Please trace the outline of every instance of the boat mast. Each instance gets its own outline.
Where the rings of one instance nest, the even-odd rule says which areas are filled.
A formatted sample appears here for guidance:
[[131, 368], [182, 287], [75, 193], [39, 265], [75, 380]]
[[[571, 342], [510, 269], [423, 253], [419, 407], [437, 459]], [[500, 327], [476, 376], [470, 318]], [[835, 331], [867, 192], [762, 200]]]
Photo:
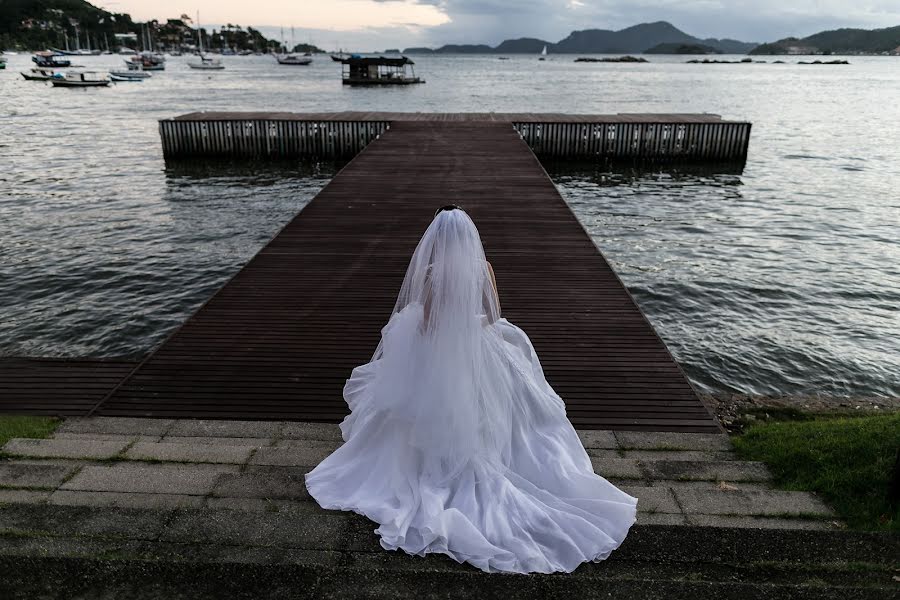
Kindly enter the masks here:
[[202, 32], [202, 28], [200, 22], [199, 9], [197, 12], [198, 40], [199, 38], [199, 54], [202, 60], [203, 54], [203, 47], [202, 43], [203, 39]]

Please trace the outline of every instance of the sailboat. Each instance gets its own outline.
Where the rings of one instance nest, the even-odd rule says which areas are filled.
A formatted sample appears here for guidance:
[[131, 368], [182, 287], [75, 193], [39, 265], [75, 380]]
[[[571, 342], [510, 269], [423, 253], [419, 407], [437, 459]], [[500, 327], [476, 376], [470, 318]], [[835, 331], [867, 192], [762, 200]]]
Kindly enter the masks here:
[[545, 45], [542, 50], [540, 54], [539, 60], [542, 61], [546, 60], [547, 52], [547, 46]]
[[225, 67], [220, 58], [211, 58], [203, 55], [203, 43], [202, 28], [200, 24], [199, 10], [197, 16], [197, 21], [199, 45], [199, 61], [189, 61], [188, 66], [193, 69], [206, 70], [223, 70]]
[[[284, 53], [276, 55], [277, 64], [286, 65], [303, 66], [311, 64], [313, 59], [311, 53], [308, 52], [302, 55], [294, 53]], [[291, 26], [292, 44], [292, 48], [294, 45], [294, 28]], [[283, 28], [282, 30], [282, 39], [283, 37]]]

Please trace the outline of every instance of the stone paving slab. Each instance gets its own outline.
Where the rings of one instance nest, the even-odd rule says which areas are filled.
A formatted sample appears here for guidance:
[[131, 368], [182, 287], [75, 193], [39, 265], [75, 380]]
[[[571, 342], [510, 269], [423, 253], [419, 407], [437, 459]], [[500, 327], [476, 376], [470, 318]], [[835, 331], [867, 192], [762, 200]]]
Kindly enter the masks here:
[[656, 513], [638, 512], [636, 520], [636, 525], [665, 525], [682, 526], [687, 524], [686, 516], [680, 513]]
[[217, 444], [206, 444], [194, 445], [175, 443], [138, 442], [126, 452], [125, 457], [132, 460], [153, 460], [177, 462], [239, 464], [243, 464], [247, 462], [255, 449], [251, 446], [228, 446]]
[[263, 498], [252, 498], [248, 497], [244, 498], [222, 497], [206, 497], [204, 506], [211, 510], [234, 510], [248, 512], [277, 512], [278, 508], [273, 502]]
[[744, 491], [767, 491], [772, 489], [771, 485], [765, 482], [743, 482], [700, 480], [687, 481], [669, 480], [652, 480], [647, 483], [652, 487], [666, 487], [674, 490], [683, 489], [695, 490], [706, 493], [713, 492]]
[[612, 477], [627, 479], [639, 479], [643, 478], [643, 474], [638, 465], [636, 460], [617, 458], [600, 458], [592, 457], [591, 462], [596, 473], [605, 478]]
[[56, 432], [50, 436], [51, 439], [72, 440], [99, 441], [119, 442], [130, 443], [138, 441], [154, 442], [160, 440], [162, 436], [158, 435], [137, 435], [115, 434], [93, 433], [78, 433]]
[[179, 494], [138, 493], [126, 492], [103, 492], [58, 490], [49, 497], [49, 503], [54, 505], [114, 507], [158, 510], [163, 509], [190, 508], [201, 508], [204, 504], [204, 497]]
[[57, 536], [106, 536], [153, 540], [157, 539], [164, 525], [163, 512], [109, 507], [81, 507], [49, 505], [6, 504], [0, 506], [0, 532], [27, 532]]
[[616, 459], [623, 458], [616, 449], [606, 449], [586, 448], [587, 455], [593, 458], [606, 459]]
[[55, 488], [74, 471], [76, 467], [41, 463], [26, 463], [6, 461], [0, 463], [0, 485], [15, 487], [40, 487]]
[[805, 492], [777, 491], [726, 491], [714, 493], [705, 490], [687, 489], [675, 489], [674, 492], [677, 500], [686, 514], [725, 515], [748, 516], [752, 515], [765, 516], [787, 516], [808, 515], [833, 516], [832, 511], [820, 500], [812, 494]]
[[666, 450], [620, 450], [620, 457], [648, 461], [664, 460], [669, 461], [732, 461], [737, 460], [737, 456], [732, 452], [716, 451], [712, 452], [694, 451]]
[[89, 418], [68, 418], [57, 428], [56, 433], [87, 433], [160, 436], [165, 434], [175, 421], [171, 419], [133, 418], [111, 417], [91, 417]]
[[49, 497], [51, 493], [49, 490], [34, 490], [12, 489], [0, 489], [0, 504], [7, 503], [30, 504], [45, 502]]
[[278, 467], [259, 466], [240, 473], [228, 473], [221, 476], [211, 494], [215, 496], [241, 498], [286, 499], [308, 499], [309, 495], [305, 485], [305, 474], [308, 469], [298, 469]]
[[3, 451], [11, 455], [37, 457], [87, 459], [109, 459], [115, 457], [127, 446], [127, 442], [51, 439], [12, 439], [3, 447]]
[[159, 440], [164, 443], [196, 445], [227, 446], [243, 446], [255, 448], [274, 445], [277, 438], [241, 437], [213, 437], [191, 436], [178, 436], [168, 435]]
[[298, 422], [286, 422], [281, 429], [280, 436], [285, 439], [302, 439], [335, 441], [342, 444], [343, 440], [339, 426], [335, 424]]
[[642, 460], [641, 465], [644, 469], [648, 478], [654, 480], [705, 480], [728, 481], [767, 481], [771, 479], [771, 475], [763, 463], [739, 461], [650, 461]]
[[669, 488], [627, 485], [619, 487], [624, 492], [634, 497], [638, 498], [638, 512], [663, 513], [681, 513], [681, 510], [676, 501], [672, 491]]
[[747, 516], [703, 515], [686, 515], [687, 524], [695, 526], [727, 528], [770, 529], [811, 530], [836, 530], [841, 529], [835, 521], [812, 519], [800, 519]]
[[295, 466], [299, 467], [304, 466], [313, 467], [317, 465], [333, 451], [329, 448], [311, 448], [297, 447], [287, 448], [277, 447], [273, 448], [265, 447], [257, 450], [251, 459], [249, 464], [256, 465], [285, 466], [286, 467]]
[[615, 435], [612, 431], [604, 430], [579, 430], [577, 433], [582, 443], [585, 448], [610, 449], [616, 449], [618, 445]]
[[342, 512], [334, 515], [325, 514], [315, 519], [303, 519], [289, 513], [272, 512], [206, 511], [177, 512], [160, 536], [161, 541], [180, 542], [194, 542], [265, 546], [276, 546], [325, 550], [343, 550], [347, 518]]
[[274, 447], [283, 448], [318, 448], [333, 451], [340, 447], [343, 443], [342, 441], [330, 440], [306, 439], [282, 439], [277, 441]]
[[726, 434], [709, 434], [666, 432], [649, 432], [615, 431], [615, 437], [621, 449], [650, 450], [674, 450], [715, 451], [732, 451], [732, 446]]
[[259, 438], [275, 438], [282, 428], [282, 422], [264, 421], [212, 420], [185, 420], [176, 420], [172, 428], [168, 431], [168, 435], [175, 436], [218, 437]]
[[121, 463], [109, 466], [86, 466], [70, 480], [60, 487], [65, 490], [127, 492], [137, 493], [205, 495], [211, 492], [217, 480], [222, 474], [237, 472], [239, 467], [232, 465], [182, 464], [150, 464]]

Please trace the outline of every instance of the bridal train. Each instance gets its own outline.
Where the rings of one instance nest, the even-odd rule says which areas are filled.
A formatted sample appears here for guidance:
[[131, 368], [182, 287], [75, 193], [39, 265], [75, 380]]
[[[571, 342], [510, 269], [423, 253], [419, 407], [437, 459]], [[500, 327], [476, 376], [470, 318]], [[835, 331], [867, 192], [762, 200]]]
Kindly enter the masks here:
[[475, 225], [464, 211], [452, 206], [438, 212], [413, 253], [397, 302], [371, 362], [354, 369], [343, 390], [351, 413], [340, 425], [345, 443], [306, 476], [308, 491], [324, 509], [355, 511], [380, 524], [376, 531], [384, 548], [419, 555], [439, 552], [488, 572], [570, 572], [584, 562], [604, 560], [621, 544], [635, 520], [637, 500], [593, 472], [591, 462], [566, 414], [565, 405], [546, 380], [530, 340], [522, 330], [501, 317], [496, 286]]

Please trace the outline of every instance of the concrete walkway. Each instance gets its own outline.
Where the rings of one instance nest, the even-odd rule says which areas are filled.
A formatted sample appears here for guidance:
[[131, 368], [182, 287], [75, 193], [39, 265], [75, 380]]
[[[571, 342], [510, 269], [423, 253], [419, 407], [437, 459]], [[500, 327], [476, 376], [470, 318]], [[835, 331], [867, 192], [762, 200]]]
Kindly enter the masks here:
[[414, 557], [381, 549], [371, 521], [356, 514], [321, 510], [306, 492], [303, 475], [341, 443], [337, 426], [307, 423], [95, 418], [67, 420], [49, 440], [15, 439], [4, 445], [0, 474], [0, 598], [147, 599], [372, 598], [552, 598], [666, 600], [707, 598], [747, 600], [893, 598], [896, 588], [894, 559], [900, 552], [897, 536], [849, 531], [841, 527], [827, 506], [810, 493], [772, 491], [764, 465], [737, 460], [725, 435], [588, 431], [579, 433], [597, 471], [639, 498], [639, 518], [623, 545], [605, 562], [581, 565], [572, 575], [544, 576], [488, 575], [443, 556]]
[[[152, 509], [228, 509], [272, 512], [285, 511], [309, 513], [310, 518], [325, 513], [307, 496], [303, 476], [342, 442], [337, 425], [290, 422], [100, 418], [67, 420], [49, 440], [13, 439], [2, 448], [9, 459], [0, 464], [0, 502]], [[769, 485], [770, 475], [762, 463], [738, 461], [725, 434], [580, 431], [580, 436], [597, 472], [639, 499], [639, 524], [798, 529], [831, 529], [840, 527], [827, 506], [810, 493], [775, 491]]]

